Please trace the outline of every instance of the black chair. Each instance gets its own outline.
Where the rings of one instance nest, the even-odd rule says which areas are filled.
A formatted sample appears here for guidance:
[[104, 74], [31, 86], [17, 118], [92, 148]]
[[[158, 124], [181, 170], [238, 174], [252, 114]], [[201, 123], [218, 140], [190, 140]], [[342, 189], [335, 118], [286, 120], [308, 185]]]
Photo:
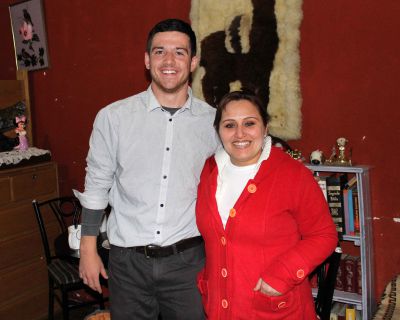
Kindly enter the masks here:
[[[45, 254], [48, 274], [49, 291], [48, 312], [48, 319], [54, 319], [54, 299], [61, 305], [64, 320], [69, 319], [69, 310], [91, 305], [98, 304], [101, 310], [105, 308], [103, 295], [92, 290], [82, 282], [79, 276], [78, 263], [56, 255], [50, 248], [48, 235], [55, 236], [67, 235], [67, 231], [68, 221], [79, 216], [81, 209], [79, 202], [75, 197], [62, 197], [40, 202], [34, 199], [32, 203], [38, 223]], [[94, 298], [87, 301], [77, 301], [77, 299], [71, 299], [70, 293], [74, 291], [80, 291], [83, 289]]]
[[316, 312], [320, 320], [329, 320], [332, 304], [334, 294], [335, 284], [340, 262], [341, 258], [342, 250], [338, 245], [334, 251], [323, 263], [318, 266], [310, 276], [317, 275], [317, 282], [318, 290], [317, 295], [315, 299], [315, 306]]

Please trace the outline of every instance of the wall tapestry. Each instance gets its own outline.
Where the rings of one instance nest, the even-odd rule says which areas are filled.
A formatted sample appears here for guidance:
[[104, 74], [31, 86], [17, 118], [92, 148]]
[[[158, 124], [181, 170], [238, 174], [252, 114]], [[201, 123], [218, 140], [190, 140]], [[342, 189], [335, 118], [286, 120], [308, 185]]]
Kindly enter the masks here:
[[192, 86], [196, 96], [204, 99], [211, 105], [216, 106], [225, 93], [245, 87], [255, 89], [266, 105], [271, 118], [269, 129], [270, 134], [285, 140], [297, 139], [301, 138], [301, 98], [299, 78], [300, 62], [298, 48], [300, 37], [299, 29], [302, 18], [302, 0], [192, 0], [190, 18], [198, 39], [198, 54], [200, 58], [200, 64], [193, 76]]

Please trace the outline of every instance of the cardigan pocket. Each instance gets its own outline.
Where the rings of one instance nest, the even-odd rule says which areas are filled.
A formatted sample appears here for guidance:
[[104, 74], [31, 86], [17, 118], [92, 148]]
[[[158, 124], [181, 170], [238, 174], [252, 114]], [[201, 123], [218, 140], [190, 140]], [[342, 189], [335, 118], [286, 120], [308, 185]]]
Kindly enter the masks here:
[[261, 291], [255, 291], [253, 295], [253, 319], [266, 319], [271, 320], [294, 319], [301, 319], [301, 313], [298, 299], [295, 299], [295, 296], [293, 290], [285, 294], [280, 296], [269, 296], [260, 292]]

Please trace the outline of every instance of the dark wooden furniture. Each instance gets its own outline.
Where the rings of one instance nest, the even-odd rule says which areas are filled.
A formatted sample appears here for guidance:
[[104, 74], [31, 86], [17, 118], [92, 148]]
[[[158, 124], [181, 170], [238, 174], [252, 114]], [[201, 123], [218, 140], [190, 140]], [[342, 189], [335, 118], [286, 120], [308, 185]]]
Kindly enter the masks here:
[[[58, 196], [59, 192], [56, 163], [51, 162], [44, 163], [16, 168], [0, 170], [0, 276], [0, 319], [15, 319], [24, 320], [43, 319], [47, 313], [47, 276], [45, 259], [36, 220], [32, 210], [32, 199], [46, 200]], [[49, 236], [52, 237], [59, 231], [54, 227]]]
[[[79, 276], [79, 267], [76, 261], [72, 261], [65, 256], [57, 256], [56, 250], [51, 251], [48, 235], [51, 231], [55, 223], [59, 231], [59, 236], [66, 235], [68, 226], [75, 217], [80, 216], [81, 208], [78, 200], [74, 197], [60, 197], [40, 202], [35, 199], [32, 203], [33, 207], [38, 224], [44, 250], [48, 277], [49, 290], [48, 311], [48, 319], [54, 319], [54, 301], [56, 300], [61, 306], [64, 320], [69, 320], [69, 310], [83, 307], [88, 305], [99, 304], [101, 310], [105, 308], [103, 295], [96, 292], [87, 287]], [[71, 298], [70, 292], [84, 290], [86, 290], [94, 299], [79, 301]]]

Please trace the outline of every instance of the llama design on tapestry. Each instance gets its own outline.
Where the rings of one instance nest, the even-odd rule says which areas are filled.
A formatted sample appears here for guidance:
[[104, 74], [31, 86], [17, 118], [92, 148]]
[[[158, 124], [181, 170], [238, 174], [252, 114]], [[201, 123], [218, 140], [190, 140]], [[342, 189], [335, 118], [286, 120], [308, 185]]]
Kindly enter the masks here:
[[240, 29], [247, 21], [243, 15], [233, 17], [232, 21], [227, 31], [227, 36], [232, 53], [228, 51], [225, 45], [225, 31], [219, 31], [211, 34], [201, 41], [201, 54], [200, 66], [205, 67], [206, 73], [201, 82], [205, 100], [210, 104], [214, 106], [218, 104], [222, 97], [233, 89], [240, 89], [240, 87], [245, 87], [256, 90], [262, 101], [267, 105], [269, 100], [269, 89], [267, 85], [273, 65], [274, 58], [278, 47], [278, 37], [276, 29], [276, 19], [274, 13], [274, 1], [253, 0], [254, 12], [253, 10], [252, 24], [248, 38], [249, 48], [243, 48], [241, 40]]
[[192, 26], [198, 37], [198, 50], [200, 58], [199, 68], [194, 72], [192, 86], [195, 95], [205, 100], [211, 105], [216, 106], [220, 100], [226, 93], [244, 87], [255, 90], [264, 103], [271, 117], [268, 130], [271, 134], [284, 140], [301, 138], [301, 100], [299, 78], [299, 62], [298, 45], [300, 36], [299, 28], [302, 17], [301, 5], [303, 0], [280, 1], [270, 0], [222, 0], [217, 2], [213, 0], [192, 0], [190, 18], [192, 22]]

